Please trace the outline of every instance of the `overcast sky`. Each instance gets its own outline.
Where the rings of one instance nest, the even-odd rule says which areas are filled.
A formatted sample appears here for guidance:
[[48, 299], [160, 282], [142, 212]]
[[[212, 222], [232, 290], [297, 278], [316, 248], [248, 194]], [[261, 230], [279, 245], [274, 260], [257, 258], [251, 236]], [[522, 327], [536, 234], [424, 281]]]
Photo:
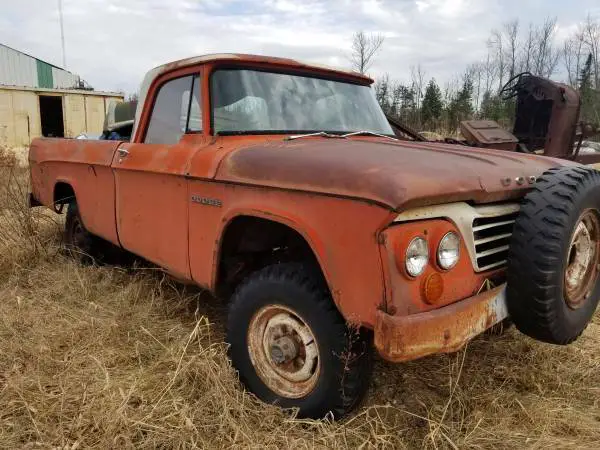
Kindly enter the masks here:
[[[97, 89], [134, 92], [145, 71], [164, 62], [194, 55], [217, 52], [240, 52], [289, 57], [348, 68], [352, 33], [358, 30], [381, 33], [386, 36], [383, 48], [369, 74], [375, 77], [387, 72], [395, 79], [408, 79], [410, 66], [421, 62], [428, 78], [434, 76], [442, 83], [471, 63], [484, 57], [486, 50], [485, 42], [491, 29], [516, 18], [523, 23], [543, 21], [546, 16], [557, 16], [559, 37], [569, 34], [588, 13], [600, 18], [600, 0], [278, 0], [63, 0], [67, 64], [69, 70], [78, 74]], [[0, 42], [57, 65], [62, 65], [57, 0], [0, 0]]]

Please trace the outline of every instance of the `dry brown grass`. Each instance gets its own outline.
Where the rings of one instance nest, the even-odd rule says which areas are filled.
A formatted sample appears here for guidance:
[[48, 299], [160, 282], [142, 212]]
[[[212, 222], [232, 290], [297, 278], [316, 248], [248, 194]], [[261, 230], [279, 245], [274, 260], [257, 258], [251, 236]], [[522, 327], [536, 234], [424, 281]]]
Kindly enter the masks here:
[[568, 347], [553, 347], [535, 342], [512, 330], [500, 337], [480, 337], [457, 355], [431, 357], [404, 365], [392, 365], [378, 360], [367, 402], [355, 415], [339, 423], [293, 419], [291, 414], [260, 403], [242, 389], [226, 358], [223, 337], [225, 305], [195, 289], [182, 287], [156, 271], [80, 266], [59, 252], [61, 223], [52, 213], [24, 208], [26, 168], [0, 168], [0, 446], [7, 448], [106, 448], [279, 447], [519, 448], [523, 447], [600, 448], [600, 320], [598, 316], [578, 342]]

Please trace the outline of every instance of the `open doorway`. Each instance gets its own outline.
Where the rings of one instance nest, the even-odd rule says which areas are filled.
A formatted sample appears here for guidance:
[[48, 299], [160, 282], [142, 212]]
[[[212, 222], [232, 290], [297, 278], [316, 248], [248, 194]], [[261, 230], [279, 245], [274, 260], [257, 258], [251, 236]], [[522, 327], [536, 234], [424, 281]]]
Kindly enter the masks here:
[[64, 137], [64, 126], [63, 115], [62, 96], [47, 96], [39, 95], [39, 101], [42, 135], [45, 137]]

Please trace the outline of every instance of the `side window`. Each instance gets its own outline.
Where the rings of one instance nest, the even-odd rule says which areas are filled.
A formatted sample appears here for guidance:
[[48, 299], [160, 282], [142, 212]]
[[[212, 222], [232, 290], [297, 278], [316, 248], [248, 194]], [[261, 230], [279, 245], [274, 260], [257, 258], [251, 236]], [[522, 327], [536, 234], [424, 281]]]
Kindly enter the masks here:
[[176, 144], [187, 130], [192, 131], [201, 131], [201, 114], [199, 94], [199, 81], [197, 76], [190, 76], [179, 78], [167, 82], [160, 89], [155, 101], [144, 142], [151, 144]]

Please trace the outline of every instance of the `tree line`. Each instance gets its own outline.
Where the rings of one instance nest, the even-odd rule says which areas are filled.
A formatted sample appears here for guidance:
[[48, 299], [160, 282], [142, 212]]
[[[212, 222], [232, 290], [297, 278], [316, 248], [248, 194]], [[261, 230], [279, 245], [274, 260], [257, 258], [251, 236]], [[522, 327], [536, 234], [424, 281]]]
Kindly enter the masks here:
[[[588, 15], [563, 42], [559, 42], [557, 36], [557, 18], [547, 18], [540, 24], [523, 24], [516, 20], [505, 23], [499, 28], [491, 31], [486, 43], [487, 53], [483, 60], [472, 63], [462, 72], [440, 86], [434, 77], [428, 77], [425, 68], [419, 64], [410, 68], [410, 81], [397, 80], [386, 74], [375, 81], [375, 97], [385, 111], [415, 129], [435, 131], [445, 134], [454, 134], [461, 120], [474, 118], [495, 120], [509, 128], [514, 120], [514, 100], [503, 100], [497, 95], [502, 86], [515, 75], [525, 72], [563, 82], [578, 90], [582, 100], [581, 119], [587, 121], [600, 124], [600, 20]], [[351, 62], [355, 70], [365, 74], [384, 43], [382, 35], [368, 35], [360, 31], [353, 36]]]

